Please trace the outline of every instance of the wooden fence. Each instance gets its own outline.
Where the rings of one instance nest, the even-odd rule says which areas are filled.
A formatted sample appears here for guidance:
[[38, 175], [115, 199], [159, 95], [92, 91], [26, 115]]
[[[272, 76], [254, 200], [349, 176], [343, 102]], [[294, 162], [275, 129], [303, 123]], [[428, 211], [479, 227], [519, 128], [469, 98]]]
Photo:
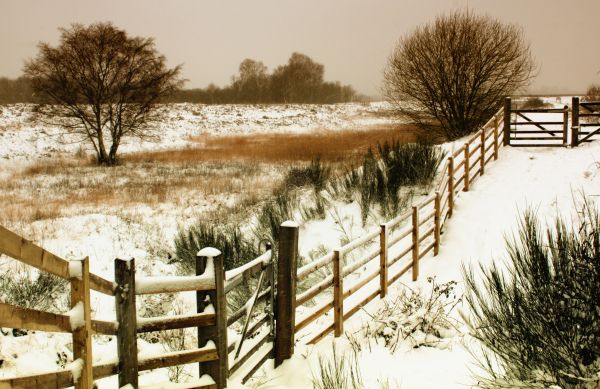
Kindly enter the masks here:
[[[419, 261], [429, 253], [437, 255], [440, 249], [440, 236], [447, 219], [453, 216], [455, 199], [461, 191], [469, 191], [475, 179], [485, 174], [487, 165], [498, 158], [500, 146], [512, 145], [511, 130], [513, 115], [544, 134], [545, 138], [560, 140], [560, 145], [567, 143], [568, 109], [553, 110], [563, 114], [562, 132], [540, 128], [550, 124], [528, 118], [529, 111], [512, 109], [508, 98], [503, 109], [499, 111], [444, 162], [432, 194], [407, 211], [366, 234], [297, 269], [298, 225], [286, 221], [281, 227], [278, 245], [277, 271], [270, 246], [262, 255], [239, 268], [225, 272], [218, 249], [207, 248], [200, 251], [196, 259], [196, 277], [135, 277], [135, 261], [115, 260], [115, 283], [89, 272], [89, 260], [66, 261], [0, 226], [0, 253], [54, 275], [70, 281], [72, 309], [68, 314], [57, 314], [0, 304], [0, 326], [40, 331], [73, 333], [73, 362], [70, 368], [50, 373], [0, 379], [0, 389], [9, 388], [64, 387], [92, 388], [93, 380], [118, 374], [120, 386], [131, 384], [137, 388], [138, 371], [198, 362], [200, 378], [206, 374], [208, 383], [192, 383], [189, 387], [224, 388], [231, 373], [243, 372], [244, 383], [267, 359], [275, 358], [275, 367], [293, 355], [295, 339], [301, 336], [313, 345], [331, 332], [337, 337], [344, 332], [344, 322], [377, 296], [385, 298], [389, 286], [410, 271], [414, 281], [419, 277]], [[172, 293], [196, 290], [197, 310], [191, 315], [137, 319], [134, 299], [141, 294]], [[169, 353], [138, 360], [136, 340], [138, 333], [196, 327], [198, 332], [198, 348]], [[118, 362], [93, 366], [91, 339], [92, 335], [117, 335]], [[600, 116], [590, 103], [580, 103], [574, 99], [573, 106], [578, 115], [572, 115], [571, 144], [589, 141], [600, 129], [575, 132], [584, 126], [578, 121], [581, 116], [586, 124]], [[116, 321], [102, 321], [91, 318], [90, 289], [115, 298]], [[227, 296], [240, 288], [245, 288], [250, 298], [230, 315], [227, 310]], [[332, 321], [316, 328], [310, 325], [331, 311]], [[296, 287], [312, 276], [319, 279], [303, 290]], [[240, 334], [236, 339], [228, 340], [228, 329], [237, 329]], [[311, 305], [301, 317], [296, 318], [297, 307]], [[591, 112], [580, 113], [580, 106]]]
[[[67, 261], [0, 226], [0, 252], [21, 262], [69, 281], [71, 286], [71, 310], [65, 314], [57, 314], [0, 303], [0, 327], [16, 328], [37, 331], [71, 333], [73, 338], [73, 363], [67, 368], [55, 372], [0, 379], [0, 388], [60, 388], [72, 386], [91, 389], [94, 380], [118, 374], [120, 387], [129, 384], [137, 388], [139, 371], [154, 369], [198, 362], [201, 375], [205, 373], [210, 375], [192, 386], [199, 388], [216, 388], [225, 386], [226, 373], [219, 355], [224, 355], [220, 334], [225, 333], [224, 298], [223, 268], [218, 250], [206, 249], [199, 252], [198, 262], [205, 264], [200, 276], [192, 277], [135, 277], [135, 260], [115, 260], [115, 283], [89, 272], [89, 260]], [[190, 315], [138, 319], [136, 314], [135, 295], [194, 291], [210, 298], [211, 306], [207, 306]], [[195, 349], [173, 352], [138, 360], [136, 339], [138, 333], [176, 329], [196, 326], [198, 330], [199, 347]], [[99, 365], [92, 365], [92, 339], [93, 335], [117, 335], [118, 362]], [[114, 297], [117, 321], [105, 321], [95, 320], [91, 317], [90, 290]]]
[[[461, 147], [452, 153], [443, 166], [435, 188], [435, 193], [427, 197], [407, 212], [383, 224], [378, 228], [298, 269], [296, 276], [298, 282], [315, 275], [321, 279], [309, 288], [296, 294], [294, 305], [299, 306], [310, 304], [315, 306], [294, 322], [293, 332], [307, 337], [307, 343], [314, 344], [331, 332], [337, 337], [343, 333], [344, 322], [377, 296], [385, 297], [388, 287], [410, 270], [413, 280], [417, 280], [419, 273], [419, 261], [430, 252], [437, 256], [440, 249], [440, 235], [447, 218], [452, 216], [456, 196], [462, 191], [468, 191], [476, 178], [484, 174], [488, 163], [498, 158], [498, 153], [505, 135], [500, 127], [504, 112], [500, 111]], [[306, 331], [307, 327], [332, 310], [333, 321], [318, 330]], [[350, 254], [361, 249], [360, 258], [351, 260]]]

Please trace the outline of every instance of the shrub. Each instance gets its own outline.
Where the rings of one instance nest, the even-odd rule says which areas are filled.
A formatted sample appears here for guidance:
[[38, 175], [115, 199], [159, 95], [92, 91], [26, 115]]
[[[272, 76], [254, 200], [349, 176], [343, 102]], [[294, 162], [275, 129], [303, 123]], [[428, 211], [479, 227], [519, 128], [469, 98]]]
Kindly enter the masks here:
[[444, 348], [447, 343], [446, 339], [456, 335], [455, 326], [455, 321], [449, 316], [454, 308], [462, 299], [455, 294], [456, 281], [452, 281], [438, 285], [431, 276], [427, 281], [432, 285], [428, 295], [418, 290], [413, 290], [405, 287], [394, 299], [384, 301], [384, 306], [377, 311], [372, 317], [372, 321], [363, 330], [364, 338], [380, 340], [394, 352], [403, 342], [408, 341], [407, 346], [413, 348], [424, 346]]
[[61, 297], [66, 297], [67, 281], [63, 279], [45, 272], [33, 272], [21, 266], [17, 271], [6, 270], [0, 277], [0, 301], [7, 304], [44, 311], [61, 311]]
[[402, 144], [398, 141], [388, 143], [378, 144], [378, 155], [369, 149], [363, 160], [362, 166], [357, 169], [350, 171], [341, 179], [341, 183], [334, 186], [332, 195], [337, 196], [342, 195], [347, 198], [353, 198], [352, 193], [356, 193], [361, 210], [363, 224], [365, 224], [374, 204], [378, 204], [384, 217], [388, 217], [398, 214], [408, 203], [410, 191], [406, 188], [417, 185], [429, 185], [435, 176], [444, 154], [440, 148], [430, 144], [422, 143]]
[[301, 167], [292, 167], [287, 173], [282, 186], [285, 189], [289, 189], [297, 187], [304, 187], [309, 185], [313, 187], [316, 192], [319, 192], [324, 189], [331, 176], [331, 167], [322, 162], [319, 155], [311, 160], [309, 165]]
[[549, 104], [545, 102], [539, 97], [530, 97], [521, 105], [520, 109], [527, 109], [544, 108], [548, 106]]
[[485, 387], [512, 387], [517, 384], [545, 386], [552, 385], [576, 388], [598, 387], [600, 366], [600, 265], [600, 221], [597, 210], [584, 202], [577, 225], [570, 227], [558, 217], [553, 227], [541, 228], [534, 213], [528, 210], [521, 219], [519, 235], [507, 243], [508, 260], [504, 270], [494, 263], [487, 269], [481, 266], [483, 281], [477, 282], [473, 269], [464, 269], [467, 290], [466, 299], [472, 311], [468, 321], [475, 337], [481, 342], [485, 357], [484, 368], [489, 377], [480, 378], [479, 383]]
[[199, 250], [205, 247], [214, 247], [219, 249], [222, 254], [225, 269], [229, 270], [242, 265], [253, 259], [259, 255], [258, 245], [246, 238], [244, 236], [238, 227], [225, 227], [220, 229], [206, 223], [201, 220], [191, 227], [186, 231], [180, 230], [175, 238], [176, 259], [179, 263], [184, 274], [195, 274], [195, 269], [196, 255]]
[[297, 192], [292, 190], [280, 190], [273, 194], [273, 197], [266, 201], [259, 212], [257, 219], [257, 225], [255, 229], [255, 234], [260, 240], [265, 239], [276, 242], [281, 224], [287, 220], [293, 220], [295, 211], [299, 209], [299, 202]]
[[593, 85], [589, 86], [586, 92], [586, 96], [582, 97], [584, 101], [600, 101], [600, 85]]

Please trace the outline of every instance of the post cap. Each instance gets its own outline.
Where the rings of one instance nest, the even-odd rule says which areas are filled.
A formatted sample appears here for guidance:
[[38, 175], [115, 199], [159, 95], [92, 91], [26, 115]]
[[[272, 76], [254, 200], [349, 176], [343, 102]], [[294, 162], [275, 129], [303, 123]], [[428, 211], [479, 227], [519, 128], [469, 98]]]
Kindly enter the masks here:
[[213, 258], [219, 256], [221, 253], [221, 251], [215, 248], [211, 247], [206, 247], [197, 252], [197, 256], [204, 257], [209, 257]]

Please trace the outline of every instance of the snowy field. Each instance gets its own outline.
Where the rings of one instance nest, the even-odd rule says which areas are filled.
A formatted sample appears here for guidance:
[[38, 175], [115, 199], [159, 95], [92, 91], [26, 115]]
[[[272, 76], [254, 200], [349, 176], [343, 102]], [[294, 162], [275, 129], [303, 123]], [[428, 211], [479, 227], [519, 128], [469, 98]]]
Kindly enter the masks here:
[[[536, 209], [539, 215], [550, 222], [556, 214], [572, 218], [582, 193], [597, 202], [600, 197], [600, 144], [596, 142], [576, 148], [501, 148], [499, 160], [488, 165], [485, 175], [477, 179], [469, 192], [460, 194], [456, 202], [454, 216], [446, 223], [439, 255], [435, 258], [428, 254], [421, 262], [421, 274], [418, 282], [412, 283], [409, 275], [403, 276], [391, 289], [386, 301], [391, 301], [407, 287], [428, 291], [427, 277], [436, 277], [437, 284], [457, 281], [456, 294], [462, 294], [461, 265], [501, 261], [505, 256], [504, 238], [516, 230], [519, 215], [528, 207]], [[239, 200], [214, 193], [198, 199], [196, 192], [184, 192], [181, 198], [173, 198], [167, 191], [166, 200], [144, 206], [121, 207], [85, 206], [70, 216], [42, 218], [25, 223], [11, 222], [9, 227], [67, 259], [89, 256], [92, 272], [113, 280], [113, 258], [135, 256], [138, 270], [149, 275], [170, 275], [176, 272], [167, 259], [172, 249], [172, 239], [179, 227], [222, 204]], [[410, 342], [393, 351], [366, 338], [362, 332], [374, 313], [385, 305], [377, 299], [345, 324], [347, 335], [335, 340], [331, 335], [315, 347], [297, 343], [294, 357], [274, 371], [270, 360], [244, 387], [239, 382], [240, 377], [233, 376], [230, 388], [310, 388], [313, 375], [317, 374], [319, 356], [330, 359], [333, 341], [339, 354], [349, 353], [357, 341], [363, 345], [357, 358], [366, 388], [465, 388], [473, 383], [470, 373], [474, 366], [466, 347], [473, 343], [459, 317], [460, 305], [452, 312], [458, 329], [447, 336], [442, 346], [412, 348]], [[124, 146], [126, 152], [189, 147], [191, 137], [203, 134], [281, 133], [350, 129], [389, 125], [392, 121], [386, 106], [381, 104], [351, 104], [327, 106], [204, 106], [183, 104], [170, 107], [163, 137], [159, 143]], [[11, 179], [20, 172], [49, 158], [76, 155], [80, 147], [65, 140], [57, 144], [57, 130], [50, 127], [41, 130], [27, 122], [28, 106], [0, 107], [0, 180], [8, 179], [12, 188], [0, 188], [0, 212], [9, 209], [11, 199], [6, 195], [23, 189]], [[67, 348], [68, 336], [38, 333], [22, 337], [0, 336], [0, 354], [4, 361], [0, 369], [0, 377], [56, 369], [57, 355], [71, 355]], [[369, 220], [369, 225], [360, 225], [360, 209], [356, 203], [336, 204], [324, 220], [312, 221], [300, 227], [301, 254], [307, 255], [320, 245], [328, 250], [338, 246], [343, 239], [358, 237], [381, 220]], [[94, 341], [94, 363], [114, 361], [116, 345], [106, 337], [100, 337]], [[96, 319], [114, 320], [112, 301], [94, 293], [91, 298]], [[195, 295], [183, 293], [180, 300], [164, 302], [186, 311], [195, 310]], [[168, 372], [164, 369], [140, 375], [140, 384], [148, 384], [166, 380]], [[159, 345], [140, 340], [139, 349], [142, 355], [166, 351]], [[257, 179], [267, 173], [269, 181], [275, 181], [281, 176], [267, 168], [256, 170]], [[116, 388], [116, 378], [101, 380], [100, 388]], [[47, 187], [40, 185], [37, 201], [44, 203]], [[0, 270], [4, 271], [10, 265], [0, 259]], [[330, 322], [332, 318], [327, 316], [316, 323]], [[79, 168], [66, 164], [65, 169]]]
[[[435, 277], [438, 283], [458, 281], [457, 291], [460, 295], [463, 286], [461, 272], [461, 265], [474, 265], [506, 260], [505, 239], [517, 231], [519, 217], [527, 207], [536, 210], [540, 218], [552, 223], [557, 214], [572, 220], [575, 216], [582, 193], [598, 205], [600, 201], [600, 143], [596, 142], [575, 148], [501, 148], [499, 160], [490, 164], [484, 176], [477, 179], [470, 192], [460, 194], [456, 203], [455, 214], [446, 224], [438, 257], [427, 256], [421, 261], [420, 280], [414, 284], [406, 274], [393, 288], [386, 300], [391, 301], [403, 287], [428, 289], [427, 277]], [[364, 349], [359, 355], [359, 362], [366, 388], [378, 388], [388, 382], [392, 388], [465, 388], [474, 384], [470, 371], [477, 371], [475, 362], [468, 351], [468, 346], [475, 350], [474, 341], [466, 333], [466, 329], [459, 327], [461, 331], [442, 349], [434, 347], [423, 347], [391, 353], [389, 349], [373, 343], [371, 349]], [[331, 359], [332, 343], [336, 344], [339, 352], [350, 353], [351, 345], [346, 336], [335, 339], [331, 335], [316, 346], [297, 345], [294, 357], [275, 370], [268, 368], [255, 378], [271, 388], [311, 388], [311, 378], [318, 373], [318, 355]], [[345, 332], [352, 334], [371, 322], [371, 317], [363, 311], [345, 323]], [[365, 308], [371, 315], [385, 304], [377, 298]], [[466, 308], [460, 305], [454, 314], [459, 321], [459, 311]]]

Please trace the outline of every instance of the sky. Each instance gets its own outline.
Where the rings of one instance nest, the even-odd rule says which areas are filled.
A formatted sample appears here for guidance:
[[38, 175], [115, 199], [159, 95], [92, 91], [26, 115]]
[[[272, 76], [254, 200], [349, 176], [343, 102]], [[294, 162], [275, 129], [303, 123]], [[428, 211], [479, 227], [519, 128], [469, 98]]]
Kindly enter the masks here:
[[293, 51], [304, 53], [325, 66], [325, 80], [350, 84], [361, 93], [376, 96], [381, 92], [382, 76], [387, 59], [398, 39], [419, 25], [431, 22], [439, 15], [456, 9], [467, 9], [480, 14], [485, 14], [522, 27], [540, 71], [527, 90], [532, 93], [583, 93], [591, 83], [600, 83], [600, 22], [600, 0], [377, 0], [214, 0], [0, 0], [0, 76], [14, 78], [20, 75], [25, 60], [36, 55], [38, 42], [42, 41], [57, 44], [60, 34], [58, 29], [74, 23], [112, 22], [132, 35], [154, 37], [158, 51], [166, 56], [170, 66], [183, 64], [183, 77], [187, 79], [186, 88], [204, 87], [211, 83], [221, 86], [228, 84], [243, 59], [248, 58], [263, 61], [270, 70], [285, 63]]

